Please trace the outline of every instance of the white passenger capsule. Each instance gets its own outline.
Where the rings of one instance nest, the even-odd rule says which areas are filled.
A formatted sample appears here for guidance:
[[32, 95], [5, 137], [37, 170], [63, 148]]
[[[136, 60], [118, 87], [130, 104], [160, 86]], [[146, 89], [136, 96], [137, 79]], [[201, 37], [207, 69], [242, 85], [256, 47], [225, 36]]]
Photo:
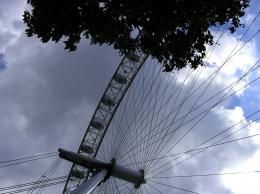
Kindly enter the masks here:
[[91, 121], [90, 125], [94, 128], [98, 130], [102, 130], [104, 127], [102, 123], [96, 120], [92, 120], [94, 121]]
[[93, 148], [90, 146], [86, 144], [84, 144], [82, 145], [80, 150], [84, 152], [89, 154], [93, 154], [94, 152]]
[[84, 178], [84, 173], [76, 168], [73, 168], [71, 174], [72, 177], [76, 177], [76, 178], [80, 179]]
[[131, 61], [135, 62], [139, 62], [140, 59], [139, 56], [134, 53], [129, 53], [128, 55], [127, 53], [127, 58]]
[[114, 77], [114, 80], [120, 84], [126, 84], [127, 82], [127, 78], [125, 76], [118, 74], [117, 73]]
[[107, 106], [115, 106], [115, 102], [108, 96], [104, 96], [102, 99], [102, 103]]

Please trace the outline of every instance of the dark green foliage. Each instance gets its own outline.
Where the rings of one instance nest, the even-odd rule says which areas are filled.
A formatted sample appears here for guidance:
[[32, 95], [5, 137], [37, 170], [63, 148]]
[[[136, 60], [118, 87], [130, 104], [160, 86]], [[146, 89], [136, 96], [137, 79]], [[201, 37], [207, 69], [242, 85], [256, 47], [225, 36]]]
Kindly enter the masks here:
[[[139, 49], [157, 59], [165, 65], [165, 70], [179, 69], [188, 65], [195, 68], [202, 64], [202, 60], [205, 55], [205, 44], [213, 44], [213, 37], [208, 29], [212, 26], [221, 25], [229, 21], [230, 25], [230, 31], [234, 32], [236, 28], [241, 25], [239, 18], [244, 15], [244, 9], [249, 5], [249, 0], [27, 0], [32, 7], [31, 12], [26, 11], [24, 14], [24, 21], [27, 26], [26, 32], [28, 36], [37, 35], [44, 43], [50, 40], [57, 41], [64, 40], [66, 49], [75, 50], [81, 38], [89, 38], [92, 44], [108, 44], [119, 50], [122, 54]], [[133, 36], [133, 32], [142, 32], [142, 36], [138, 39]]]

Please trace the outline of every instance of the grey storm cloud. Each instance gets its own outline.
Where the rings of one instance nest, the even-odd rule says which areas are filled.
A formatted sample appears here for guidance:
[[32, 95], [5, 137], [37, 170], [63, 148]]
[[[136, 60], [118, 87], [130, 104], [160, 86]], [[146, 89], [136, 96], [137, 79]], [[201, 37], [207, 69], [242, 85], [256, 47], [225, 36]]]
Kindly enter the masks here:
[[[29, 39], [22, 33], [14, 44], [7, 46], [4, 55], [4, 59], [6, 62], [6, 68], [0, 72], [1, 83], [0, 86], [0, 94], [1, 98], [0, 103], [0, 120], [1, 160], [23, 157], [39, 153], [45, 153], [57, 151], [58, 147], [66, 147], [73, 150], [76, 150], [97, 103], [120, 60], [120, 56], [110, 48], [90, 46], [88, 41], [83, 41], [78, 48], [77, 52], [71, 53], [64, 51], [62, 44], [51, 44], [44, 45], [35, 39]], [[49, 162], [36, 165], [24, 165], [23, 168], [8, 168], [4, 169], [0, 172], [1, 180], [5, 180], [7, 185], [29, 181], [36, 178], [42, 173], [43, 169], [51, 164]]]

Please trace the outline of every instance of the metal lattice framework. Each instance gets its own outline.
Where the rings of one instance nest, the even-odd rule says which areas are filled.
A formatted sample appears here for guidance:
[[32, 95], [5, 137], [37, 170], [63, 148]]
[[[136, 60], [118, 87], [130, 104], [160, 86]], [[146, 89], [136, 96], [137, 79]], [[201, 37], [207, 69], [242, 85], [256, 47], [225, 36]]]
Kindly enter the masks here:
[[[110, 123], [120, 103], [139, 70], [149, 56], [140, 51], [136, 51], [125, 55], [114, 74], [107, 87], [97, 107], [79, 147], [78, 153], [81, 153], [91, 157], [95, 158], [98, 152], [100, 146]], [[63, 191], [63, 194], [67, 194], [75, 189], [82, 183], [90, 178], [93, 174], [88, 169], [76, 164], [73, 164]]]

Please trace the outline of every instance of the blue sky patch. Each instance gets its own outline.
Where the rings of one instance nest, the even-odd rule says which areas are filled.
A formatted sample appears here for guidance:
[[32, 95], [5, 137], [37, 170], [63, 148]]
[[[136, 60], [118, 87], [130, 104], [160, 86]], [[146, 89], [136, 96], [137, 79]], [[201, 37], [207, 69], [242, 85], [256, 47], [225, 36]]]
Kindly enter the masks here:
[[[260, 103], [259, 105], [260, 100], [260, 96], [258, 95], [260, 92], [260, 81], [258, 80], [241, 95], [239, 96], [234, 95], [229, 102], [229, 103], [226, 107], [226, 108], [231, 109], [233, 109], [238, 106], [242, 107], [242, 108], [244, 112], [244, 116], [246, 117], [252, 114], [256, 111], [260, 109]], [[251, 120], [255, 118], [253, 115], [249, 120]], [[259, 114], [256, 114], [256, 116], [259, 116]]]

